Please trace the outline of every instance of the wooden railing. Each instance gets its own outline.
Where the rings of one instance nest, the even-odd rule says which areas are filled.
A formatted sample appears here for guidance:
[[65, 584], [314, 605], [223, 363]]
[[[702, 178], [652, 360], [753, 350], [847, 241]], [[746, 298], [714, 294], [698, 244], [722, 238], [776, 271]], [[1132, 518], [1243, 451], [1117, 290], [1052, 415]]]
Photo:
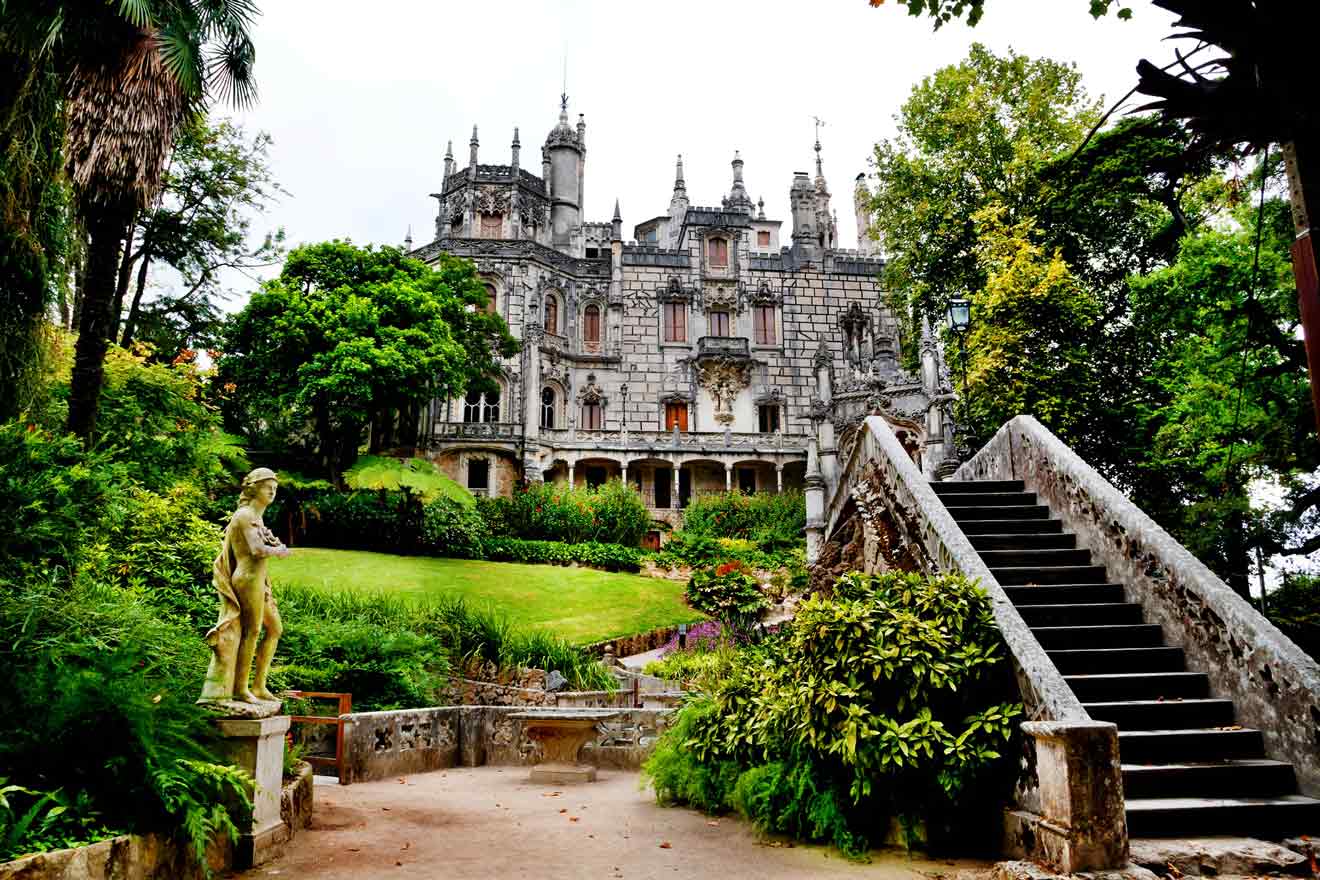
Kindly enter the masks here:
[[291, 716], [291, 722], [313, 724], [332, 724], [336, 725], [335, 754], [333, 758], [321, 755], [307, 755], [302, 758], [315, 768], [334, 767], [335, 775], [342, 781], [345, 777], [343, 771], [344, 741], [344, 724], [342, 716], [352, 713], [352, 697], [350, 693], [316, 692], [295, 690], [284, 692], [287, 699], [326, 700], [332, 699], [337, 701], [337, 713], [333, 716], [299, 715]]

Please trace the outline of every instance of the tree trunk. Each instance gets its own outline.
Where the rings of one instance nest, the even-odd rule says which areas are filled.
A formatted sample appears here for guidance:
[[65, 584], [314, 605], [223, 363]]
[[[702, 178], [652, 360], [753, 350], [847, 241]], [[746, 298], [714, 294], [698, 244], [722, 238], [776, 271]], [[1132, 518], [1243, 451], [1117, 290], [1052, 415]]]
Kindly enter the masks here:
[[1225, 521], [1225, 532], [1224, 549], [1227, 572], [1226, 582], [1239, 595], [1250, 602], [1249, 573], [1250, 560], [1247, 542], [1245, 517], [1241, 509], [1235, 506], [1231, 510]]
[[1314, 419], [1320, 432], [1320, 239], [1320, 133], [1312, 137], [1301, 137], [1282, 146], [1290, 189], [1295, 236], [1291, 251], [1292, 261], [1308, 364]]
[[112, 340], [117, 338], [126, 295], [132, 274], [133, 259], [133, 244], [136, 237], [136, 212], [129, 220], [116, 278], [114, 302], [110, 312], [110, 320], [108, 336]]
[[129, 313], [124, 325], [120, 346], [127, 348], [133, 339], [140, 313], [140, 306], [144, 291], [151, 255], [144, 242], [144, 247], [139, 268], [134, 295], [130, 306]]
[[95, 429], [111, 322], [111, 313], [116, 287], [116, 272], [120, 245], [128, 226], [126, 217], [108, 212], [88, 220], [90, 242], [88, 250], [86, 275], [69, 396], [68, 429], [89, 445]]

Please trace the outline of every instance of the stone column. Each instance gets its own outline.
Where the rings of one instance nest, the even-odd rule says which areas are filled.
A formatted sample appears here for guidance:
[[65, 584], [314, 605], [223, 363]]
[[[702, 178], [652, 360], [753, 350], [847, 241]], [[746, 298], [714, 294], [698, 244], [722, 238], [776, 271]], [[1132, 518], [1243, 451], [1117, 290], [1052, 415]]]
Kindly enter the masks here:
[[570, 460], [567, 464], [568, 485], [571, 490], [575, 485], [575, 461]]
[[784, 465], [781, 463], [776, 463], [775, 468], [776, 474], [777, 494], [783, 494], [783, 473]]
[[628, 463], [626, 459], [621, 462], [621, 469], [620, 480], [622, 484], [626, 486], [628, 482]]
[[540, 419], [541, 363], [539, 353], [539, 347], [544, 331], [538, 324], [524, 326], [523, 337], [525, 356], [523, 391], [524, 396], [523, 419], [525, 441], [523, 456], [524, 479], [529, 483], [542, 481], [543, 477], [536, 453], [539, 439]]
[[673, 481], [671, 501], [671, 508], [677, 510], [681, 510], [680, 493], [680, 465], [676, 461], [673, 468]]
[[247, 772], [255, 783], [250, 792], [253, 805], [251, 828], [241, 830], [235, 853], [235, 867], [244, 868], [261, 864], [279, 855], [283, 845], [288, 840], [288, 830], [281, 820], [280, 807], [285, 736], [290, 726], [290, 717], [286, 715], [274, 715], [261, 718], [238, 718], [220, 719], [215, 722], [223, 741], [221, 748], [230, 762]]
[[816, 440], [811, 440], [808, 446], [808, 457], [806, 477], [804, 481], [806, 509], [807, 564], [812, 566], [818, 558], [824, 541], [824, 530], [826, 525], [824, 517], [825, 497], [825, 481], [820, 472], [820, 459]]
[[732, 482], [733, 468], [732, 464], [725, 463], [726, 488], [726, 492], [732, 492]]
[[1022, 723], [1022, 731], [1034, 740], [1040, 815], [1015, 810], [1006, 814], [1006, 841], [1012, 854], [1040, 860], [1065, 873], [1121, 868], [1128, 863], [1129, 852], [1116, 725], [1108, 722], [1044, 721]]

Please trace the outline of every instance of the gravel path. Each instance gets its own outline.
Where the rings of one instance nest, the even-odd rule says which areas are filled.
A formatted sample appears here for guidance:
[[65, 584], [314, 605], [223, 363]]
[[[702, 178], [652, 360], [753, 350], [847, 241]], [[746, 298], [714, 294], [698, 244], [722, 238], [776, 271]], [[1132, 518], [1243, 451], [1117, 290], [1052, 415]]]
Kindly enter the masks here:
[[854, 864], [825, 848], [788, 846], [760, 840], [745, 823], [728, 817], [715, 820], [688, 809], [658, 807], [650, 793], [639, 790], [636, 773], [604, 770], [596, 784], [554, 787], [528, 784], [526, 767], [481, 767], [449, 770], [345, 787], [317, 784], [312, 829], [301, 831], [280, 859], [239, 875], [244, 880], [277, 876], [314, 880], [369, 880], [373, 878], [537, 878], [543, 880], [578, 878], [751, 878], [767, 880], [794, 878], [834, 878], [924, 880], [936, 877], [972, 880], [983, 876], [984, 863], [911, 860], [903, 852], [879, 852], [871, 864]]

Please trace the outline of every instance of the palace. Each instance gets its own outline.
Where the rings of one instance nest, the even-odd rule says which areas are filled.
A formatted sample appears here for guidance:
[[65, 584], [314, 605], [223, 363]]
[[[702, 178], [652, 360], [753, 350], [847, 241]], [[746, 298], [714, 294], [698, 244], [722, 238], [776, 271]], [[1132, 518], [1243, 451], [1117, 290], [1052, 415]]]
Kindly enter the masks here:
[[[922, 334], [920, 370], [910, 375], [899, 364], [899, 325], [884, 304], [878, 276], [883, 264], [871, 250], [846, 251], [836, 248], [837, 224], [816, 141], [815, 178], [798, 171], [790, 182], [791, 229], [781, 241], [781, 220], [771, 220], [747, 193], [740, 156], [733, 157], [731, 187], [717, 208], [690, 204], [680, 155], [668, 210], [636, 225], [626, 242], [617, 201], [611, 222], [587, 222], [583, 216], [587, 127], [582, 116], [571, 126], [565, 97], [558, 120], [542, 145], [539, 175], [524, 167], [515, 128], [509, 165], [480, 164], [475, 126], [466, 168], [446, 153], [433, 242], [410, 252], [425, 261], [443, 252], [474, 259], [490, 295], [489, 306], [503, 316], [523, 350], [503, 364], [498, 392], [432, 402], [428, 453], [449, 475], [478, 494], [508, 494], [520, 478], [595, 486], [615, 477], [636, 486], [658, 520], [674, 523], [692, 494], [713, 491], [774, 492], [833, 484], [853, 432], [864, 416], [877, 412], [889, 419], [922, 469], [932, 473], [952, 455], [949, 387], [937, 341], [927, 326]], [[860, 231], [866, 220], [861, 183], [855, 203]]]

